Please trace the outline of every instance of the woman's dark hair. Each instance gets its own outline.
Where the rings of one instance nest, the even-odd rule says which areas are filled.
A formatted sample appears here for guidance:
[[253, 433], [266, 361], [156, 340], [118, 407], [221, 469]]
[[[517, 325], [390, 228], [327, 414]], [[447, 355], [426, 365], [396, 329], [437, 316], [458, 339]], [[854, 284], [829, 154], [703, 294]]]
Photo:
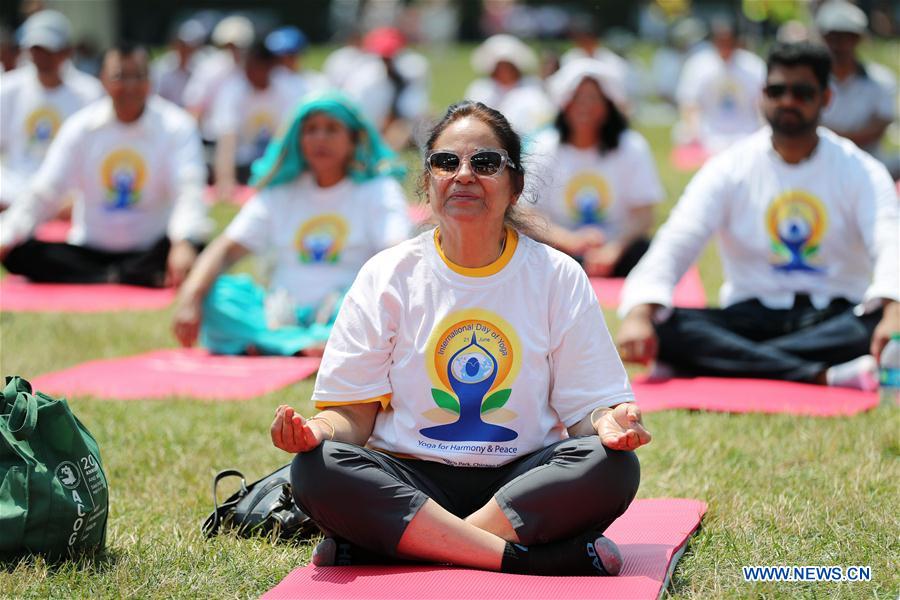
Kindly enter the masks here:
[[[501, 148], [506, 151], [512, 164], [508, 164], [506, 168], [512, 178], [514, 193], [520, 196], [524, 188], [525, 175], [522, 159], [522, 144], [519, 136], [502, 113], [480, 102], [463, 101], [451, 105], [445, 114], [430, 131], [423, 149], [426, 156], [435, 149], [436, 140], [452, 123], [467, 117], [475, 118], [487, 125], [498, 140]], [[506, 212], [504, 220], [506, 225], [520, 232], [528, 234], [534, 229], [528, 218], [511, 203]], [[424, 197], [428, 178], [428, 170], [424, 168], [418, 185], [420, 196]]]
[[823, 46], [805, 41], [791, 43], [776, 43], [769, 52], [767, 59], [767, 71], [770, 72], [776, 66], [794, 67], [799, 66], [806, 66], [811, 69], [823, 90], [828, 87], [832, 61], [827, 49]]
[[[605, 120], [600, 126], [598, 133], [598, 150], [602, 154], [617, 148], [622, 134], [628, 127], [628, 122], [625, 116], [604, 93], [603, 97], [607, 111], [607, 116]], [[566, 121], [564, 109], [559, 111], [555, 122], [555, 126], [559, 133], [561, 142], [568, 143], [571, 135], [571, 129]]]

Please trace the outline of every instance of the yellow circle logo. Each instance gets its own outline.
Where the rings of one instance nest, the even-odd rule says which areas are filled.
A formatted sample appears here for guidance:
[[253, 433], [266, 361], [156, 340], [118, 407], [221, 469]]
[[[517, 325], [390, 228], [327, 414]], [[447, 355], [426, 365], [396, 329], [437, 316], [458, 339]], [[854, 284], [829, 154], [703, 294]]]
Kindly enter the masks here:
[[828, 225], [826, 208], [819, 199], [805, 191], [791, 190], [780, 195], [771, 202], [766, 212], [765, 219], [766, 230], [771, 240], [772, 262], [774, 269], [782, 271], [794, 271], [821, 272], [821, 269], [813, 265], [816, 261], [820, 246]]
[[133, 149], [126, 148], [113, 151], [105, 158], [101, 165], [101, 177], [104, 186], [107, 190], [108, 208], [112, 210], [127, 209], [138, 202], [147, 176], [145, 163], [141, 155]]
[[60, 114], [53, 107], [45, 106], [32, 111], [26, 118], [25, 125], [29, 141], [36, 143], [46, 144], [51, 141], [58, 131], [62, 121]]
[[349, 231], [349, 226], [343, 217], [338, 214], [323, 214], [312, 218], [301, 225], [295, 236], [295, 245], [302, 263], [333, 263], [338, 262]]
[[612, 200], [611, 196], [610, 187], [606, 179], [596, 172], [586, 171], [575, 175], [570, 179], [564, 191], [565, 202], [572, 219], [578, 223], [583, 225], [603, 223], [607, 212]]
[[509, 399], [520, 368], [520, 344], [513, 327], [498, 315], [481, 309], [470, 309], [452, 313], [435, 326], [426, 346], [426, 366], [433, 386], [431, 393], [437, 408], [426, 412], [423, 416], [443, 424], [421, 429], [420, 433], [432, 439], [447, 441], [509, 441], [517, 437], [517, 432], [490, 421], [509, 421], [518, 415], [504, 408]]

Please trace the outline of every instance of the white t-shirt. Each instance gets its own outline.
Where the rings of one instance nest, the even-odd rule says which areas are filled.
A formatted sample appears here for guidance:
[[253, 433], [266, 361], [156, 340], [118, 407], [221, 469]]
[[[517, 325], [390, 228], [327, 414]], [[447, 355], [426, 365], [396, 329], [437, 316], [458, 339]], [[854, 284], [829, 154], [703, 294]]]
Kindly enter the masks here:
[[773, 148], [768, 126], [710, 161], [695, 175], [668, 219], [655, 236], [650, 249], [626, 280], [619, 312], [622, 317], [638, 304], [650, 303], [671, 306], [673, 288], [713, 235], [717, 235], [724, 276], [719, 301], [724, 307], [754, 297], [772, 309], [790, 308], [797, 293], [810, 294], [813, 305], [822, 309], [831, 299], [842, 297], [854, 302], [879, 298], [900, 299], [900, 227], [897, 192], [884, 166], [849, 141], [819, 127], [819, 143], [810, 158], [796, 165], [785, 163]]
[[349, 287], [362, 265], [379, 251], [407, 239], [410, 228], [406, 201], [401, 186], [393, 178], [381, 177], [357, 184], [348, 179], [328, 188], [318, 187], [308, 172], [291, 183], [261, 190], [244, 206], [225, 231], [225, 236], [271, 262], [270, 291], [285, 290], [297, 306], [317, 305], [331, 292]]
[[210, 229], [203, 197], [206, 175], [200, 138], [194, 119], [181, 108], [156, 96], [151, 96], [140, 119], [128, 125], [117, 120], [109, 97], [94, 102], [72, 116], [64, 123], [22, 200], [0, 215], [0, 247], [25, 241], [37, 225], [56, 214], [66, 190], [73, 188], [79, 192], [73, 210], [68, 243], [117, 252], [147, 249], [165, 235], [172, 241], [205, 239]]
[[269, 86], [264, 90], [255, 89], [242, 73], [237, 73], [224, 83], [212, 106], [209, 124], [209, 129], [216, 139], [229, 134], [237, 135], [236, 165], [248, 165], [254, 160], [262, 155], [267, 145], [291, 110], [299, 101], [290, 82], [282, 76], [271, 77]]
[[527, 186], [536, 201], [535, 208], [556, 224], [569, 229], [576, 229], [585, 225], [601, 227], [610, 239], [617, 239], [621, 234], [628, 219], [630, 209], [660, 203], [665, 196], [648, 143], [640, 133], [629, 129], [621, 133], [618, 148], [601, 155], [596, 148], [580, 149], [568, 144], [561, 144], [558, 132], [554, 129], [544, 131], [535, 138], [534, 146], [529, 153], [530, 168], [526, 168]]
[[[886, 68], [877, 64], [869, 63], [857, 73], [840, 82], [832, 75], [831, 82], [831, 101], [822, 114], [822, 125], [844, 133], [853, 133], [866, 126], [873, 115], [891, 122], [897, 117], [897, 84], [893, 74]], [[875, 155], [879, 149], [879, 142], [875, 142], [864, 149]]]
[[209, 113], [223, 85], [230, 77], [241, 73], [240, 66], [235, 63], [232, 52], [224, 50], [216, 50], [202, 54], [185, 87], [183, 93], [184, 107], [201, 115], [201, 130], [205, 139], [214, 139], [209, 123]]
[[449, 263], [437, 249], [434, 231], [429, 231], [377, 255], [365, 265], [346, 296], [325, 351], [312, 398], [318, 408], [378, 400], [383, 408], [377, 415], [369, 446], [394, 453], [461, 466], [498, 466], [567, 438], [566, 430], [597, 408], [634, 400], [629, 381], [608, 332], [598, 301], [583, 270], [570, 258], [547, 246], [508, 232], [505, 251], [495, 263], [481, 269], [464, 269]]
[[737, 140], [757, 130], [762, 124], [759, 108], [760, 93], [765, 81], [766, 68], [764, 62], [757, 55], [742, 49], [736, 49], [727, 64], [714, 48], [693, 54], [685, 63], [680, 76], [676, 95], [679, 106], [695, 106], [699, 109], [700, 127], [700, 142], [711, 151], [721, 150]]
[[40, 83], [35, 67], [30, 64], [17, 70], [16, 76], [5, 78], [0, 89], [0, 151], [3, 155], [2, 162], [2, 181], [0, 187], [0, 203], [10, 204], [24, 193], [29, 180], [38, 169], [53, 139], [66, 119], [74, 113], [103, 95], [103, 90], [98, 80], [79, 71], [68, 63], [62, 69], [62, 84], [52, 89], [47, 89]]

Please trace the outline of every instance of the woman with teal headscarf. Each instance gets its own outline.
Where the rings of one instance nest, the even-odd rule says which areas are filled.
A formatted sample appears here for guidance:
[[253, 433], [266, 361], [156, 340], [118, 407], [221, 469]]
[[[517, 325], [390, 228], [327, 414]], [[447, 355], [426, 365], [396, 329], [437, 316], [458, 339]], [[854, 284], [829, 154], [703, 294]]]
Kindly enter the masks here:
[[[191, 346], [198, 340], [213, 353], [290, 355], [319, 352], [327, 339], [341, 299], [362, 265], [377, 252], [407, 238], [410, 228], [405, 197], [397, 180], [405, 174], [399, 160], [353, 102], [339, 93], [331, 92], [306, 97], [259, 160], [253, 164], [251, 183], [258, 191], [219, 237], [206, 248], [180, 290], [174, 316], [174, 333], [182, 345]], [[220, 275], [248, 253], [260, 257], [267, 268], [265, 290], [247, 275]]]

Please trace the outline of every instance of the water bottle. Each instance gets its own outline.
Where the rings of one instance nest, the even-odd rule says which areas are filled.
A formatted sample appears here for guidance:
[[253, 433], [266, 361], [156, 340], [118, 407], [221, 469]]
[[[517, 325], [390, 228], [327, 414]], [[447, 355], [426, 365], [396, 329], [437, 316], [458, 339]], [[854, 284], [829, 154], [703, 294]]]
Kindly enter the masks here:
[[883, 350], [880, 359], [880, 397], [881, 405], [887, 405], [896, 406], [900, 405], [900, 333], [894, 333]]

